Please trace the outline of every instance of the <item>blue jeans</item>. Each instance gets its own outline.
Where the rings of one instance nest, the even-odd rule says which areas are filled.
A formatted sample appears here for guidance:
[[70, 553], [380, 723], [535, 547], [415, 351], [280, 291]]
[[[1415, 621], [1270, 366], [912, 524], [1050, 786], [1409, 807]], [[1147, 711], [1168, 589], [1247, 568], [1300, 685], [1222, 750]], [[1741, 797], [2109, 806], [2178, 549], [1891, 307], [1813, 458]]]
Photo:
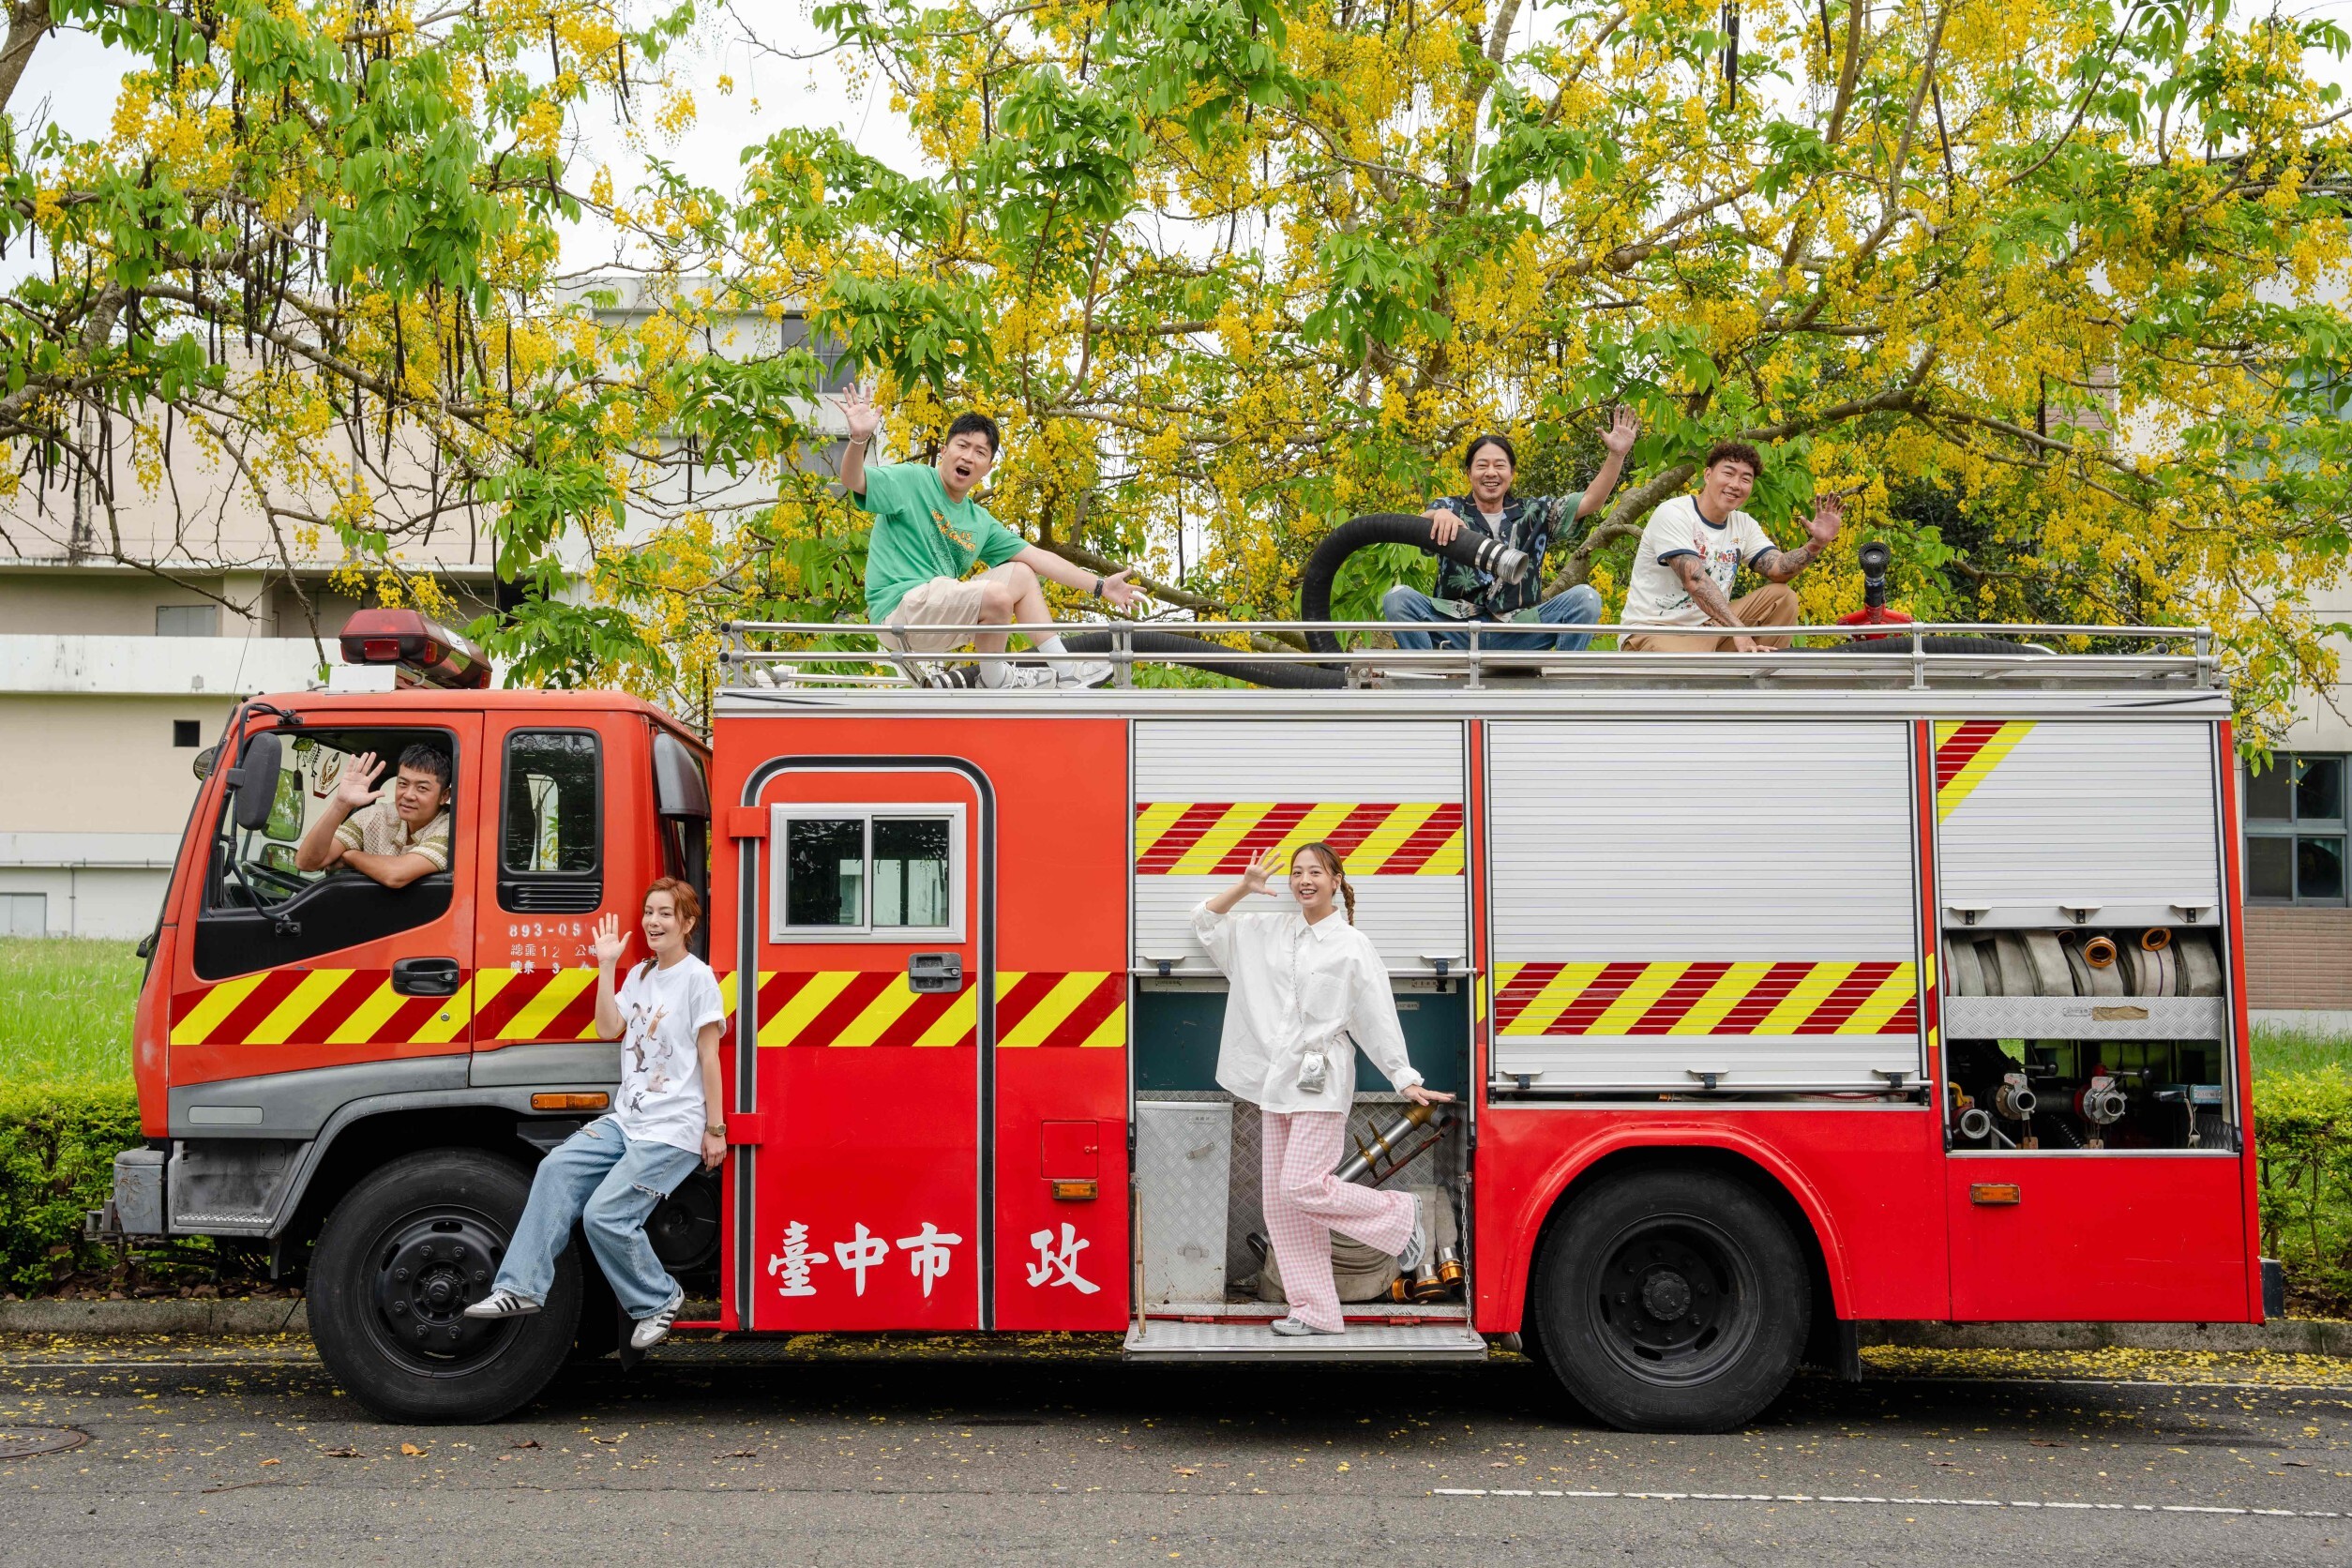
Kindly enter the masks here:
[[649, 1318], [682, 1298], [683, 1289], [660, 1264], [643, 1234], [652, 1210], [700, 1167], [700, 1154], [650, 1140], [627, 1140], [615, 1119], [609, 1115], [584, 1125], [542, 1161], [493, 1286], [542, 1304], [553, 1283], [556, 1259], [568, 1242], [574, 1222], [580, 1223], [590, 1248], [625, 1311], [635, 1320]]
[[[1599, 594], [1588, 585], [1576, 585], [1538, 606], [1538, 618], [1544, 625], [1595, 625], [1601, 619], [1602, 602]], [[1591, 634], [1511, 631], [1481, 634], [1481, 650], [1580, 652], [1590, 644]], [[1399, 584], [1388, 590], [1381, 602], [1382, 619], [1394, 623], [1440, 624], [1452, 621], [1425, 593]], [[1399, 648], [1427, 651], [1433, 647], [1432, 633], [1400, 630], [1394, 634]], [[1466, 650], [1470, 646], [1468, 633], [1440, 631], [1434, 636], [1450, 647]]]

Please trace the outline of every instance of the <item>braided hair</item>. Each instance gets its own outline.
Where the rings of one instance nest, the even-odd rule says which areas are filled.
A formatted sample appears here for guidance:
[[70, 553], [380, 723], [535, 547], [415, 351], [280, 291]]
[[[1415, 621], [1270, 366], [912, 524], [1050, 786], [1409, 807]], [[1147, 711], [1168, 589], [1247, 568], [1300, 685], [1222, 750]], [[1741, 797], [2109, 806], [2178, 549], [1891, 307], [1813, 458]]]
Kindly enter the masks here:
[[1346, 916], [1349, 925], [1353, 926], [1356, 908], [1356, 893], [1348, 878], [1342, 858], [1336, 851], [1326, 842], [1318, 840], [1299, 847], [1292, 852], [1291, 861], [1295, 867], [1298, 855], [1313, 852], [1318, 854], [1323, 859], [1338, 881], [1339, 891], [1344, 901]]

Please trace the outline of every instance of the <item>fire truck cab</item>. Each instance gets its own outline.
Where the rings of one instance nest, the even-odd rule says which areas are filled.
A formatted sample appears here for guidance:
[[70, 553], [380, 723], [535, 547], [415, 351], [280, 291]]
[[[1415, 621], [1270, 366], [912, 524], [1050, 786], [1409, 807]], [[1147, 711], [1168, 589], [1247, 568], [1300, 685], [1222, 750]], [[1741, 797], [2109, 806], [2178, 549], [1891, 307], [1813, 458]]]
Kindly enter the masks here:
[[[1475, 1359], [1499, 1341], [1544, 1362], [1585, 1411], [1630, 1428], [1717, 1429], [1751, 1419], [1806, 1361], [1853, 1373], [1857, 1325], [1873, 1319], [2260, 1321], [2228, 701], [2201, 633], [2181, 652], [1933, 651], [1938, 627], [1908, 627], [1847, 655], [1342, 655], [1337, 690], [1239, 690], [1132, 684], [1153, 661], [1119, 647], [1120, 686], [1078, 692], [938, 690], [844, 661], [837, 627], [739, 627], [710, 745], [653, 705], [614, 693], [487, 691], [447, 633], [395, 615], [347, 640], [347, 657], [404, 672], [398, 690], [282, 695], [243, 704], [198, 795], [154, 943], [135, 1040], [146, 1145], [122, 1155], [104, 1229], [254, 1238], [307, 1274], [310, 1332], [342, 1386], [386, 1418], [489, 1420], [535, 1396], [572, 1356], [613, 1348], [616, 1307], [578, 1246], [540, 1316], [493, 1324], [459, 1316], [486, 1291], [541, 1153], [608, 1106], [619, 1051], [594, 1030], [588, 931], [606, 913], [632, 930], [645, 883], [673, 874], [707, 890], [705, 941], [731, 1015], [722, 1101], [731, 1157], [656, 1213], [653, 1244], [695, 1302], [682, 1326], [736, 1333], [1076, 1331], [1121, 1334], [1133, 1358]], [[1416, 1274], [1340, 1250], [1347, 1334], [1278, 1340], [1258, 1192], [1259, 1114], [1214, 1080], [1225, 989], [1188, 913], [1259, 852], [1319, 839], [1341, 851], [1419, 1071], [1459, 1103], [1414, 1114], [1362, 1063], [1347, 1177], [1424, 1189], [1441, 1246]], [[399, 889], [294, 869], [292, 852], [350, 758], [427, 739], [455, 759], [451, 868]]]

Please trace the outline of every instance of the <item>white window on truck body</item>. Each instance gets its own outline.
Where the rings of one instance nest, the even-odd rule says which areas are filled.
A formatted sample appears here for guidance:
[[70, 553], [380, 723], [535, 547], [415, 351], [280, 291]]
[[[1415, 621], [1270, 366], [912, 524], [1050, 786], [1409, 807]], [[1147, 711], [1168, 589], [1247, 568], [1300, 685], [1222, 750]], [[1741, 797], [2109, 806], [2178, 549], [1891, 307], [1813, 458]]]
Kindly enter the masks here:
[[[1359, 896], [1356, 924], [1368, 934], [1391, 972], [1428, 972], [1439, 957], [1458, 973], [1468, 953], [1464, 826], [1465, 731], [1459, 722], [1147, 720], [1135, 725], [1134, 890], [1137, 957], [1148, 968], [1163, 958], [1183, 957], [1182, 974], [1215, 973], [1191, 928], [1190, 912], [1202, 898], [1231, 884], [1256, 853], [1272, 847], [1284, 861], [1298, 845], [1320, 840], [1337, 849]], [[1244, 912], [1271, 912], [1296, 907], [1279, 879], [1272, 896], [1240, 905]]]
[[963, 804], [893, 804], [883, 805], [792, 804], [771, 807], [772, 940], [778, 942], [962, 940], [966, 839]]
[[1489, 727], [1494, 1070], [1545, 1089], [1693, 1090], [1711, 1077], [1720, 1089], [1884, 1089], [1888, 1073], [1920, 1073], [1914, 785], [1908, 729], [1903, 722], [1565, 721], [1497, 722]]

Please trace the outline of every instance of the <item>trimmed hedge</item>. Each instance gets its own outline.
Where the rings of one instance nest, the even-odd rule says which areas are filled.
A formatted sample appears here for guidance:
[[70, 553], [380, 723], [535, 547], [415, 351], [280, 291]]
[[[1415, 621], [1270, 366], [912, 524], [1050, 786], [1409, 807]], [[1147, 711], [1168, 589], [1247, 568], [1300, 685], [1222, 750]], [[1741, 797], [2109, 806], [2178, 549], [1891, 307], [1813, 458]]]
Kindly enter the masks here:
[[84, 1262], [85, 1244], [81, 1240], [84, 1211], [102, 1206], [111, 1193], [114, 1153], [141, 1141], [137, 1095], [128, 1085], [49, 1084], [0, 1089], [0, 1287], [20, 1292], [38, 1291], [60, 1282]]
[[[140, 1141], [137, 1098], [128, 1085], [48, 1085], [0, 1089], [0, 1289], [38, 1293], [104, 1259], [80, 1238], [84, 1212], [103, 1205], [110, 1194], [113, 1155]], [[2334, 1064], [2318, 1071], [2262, 1076], [2254, 1085], [2262, 1251], [2285, 1262], [2296, 1308], [2300, 1312], [2337, 1313], [2352, 1307], [2352, 1076]]]
[[2261, 1234], [2264, 1253], [2285, 1262], [2291, 1294], [2299, 1312], [2337, 1315], [2352, 1304], [2352, 1077], [2332, 1063], [2321, 1070], [2259, 1077], [2255, 1084], [2255, 1138]]

